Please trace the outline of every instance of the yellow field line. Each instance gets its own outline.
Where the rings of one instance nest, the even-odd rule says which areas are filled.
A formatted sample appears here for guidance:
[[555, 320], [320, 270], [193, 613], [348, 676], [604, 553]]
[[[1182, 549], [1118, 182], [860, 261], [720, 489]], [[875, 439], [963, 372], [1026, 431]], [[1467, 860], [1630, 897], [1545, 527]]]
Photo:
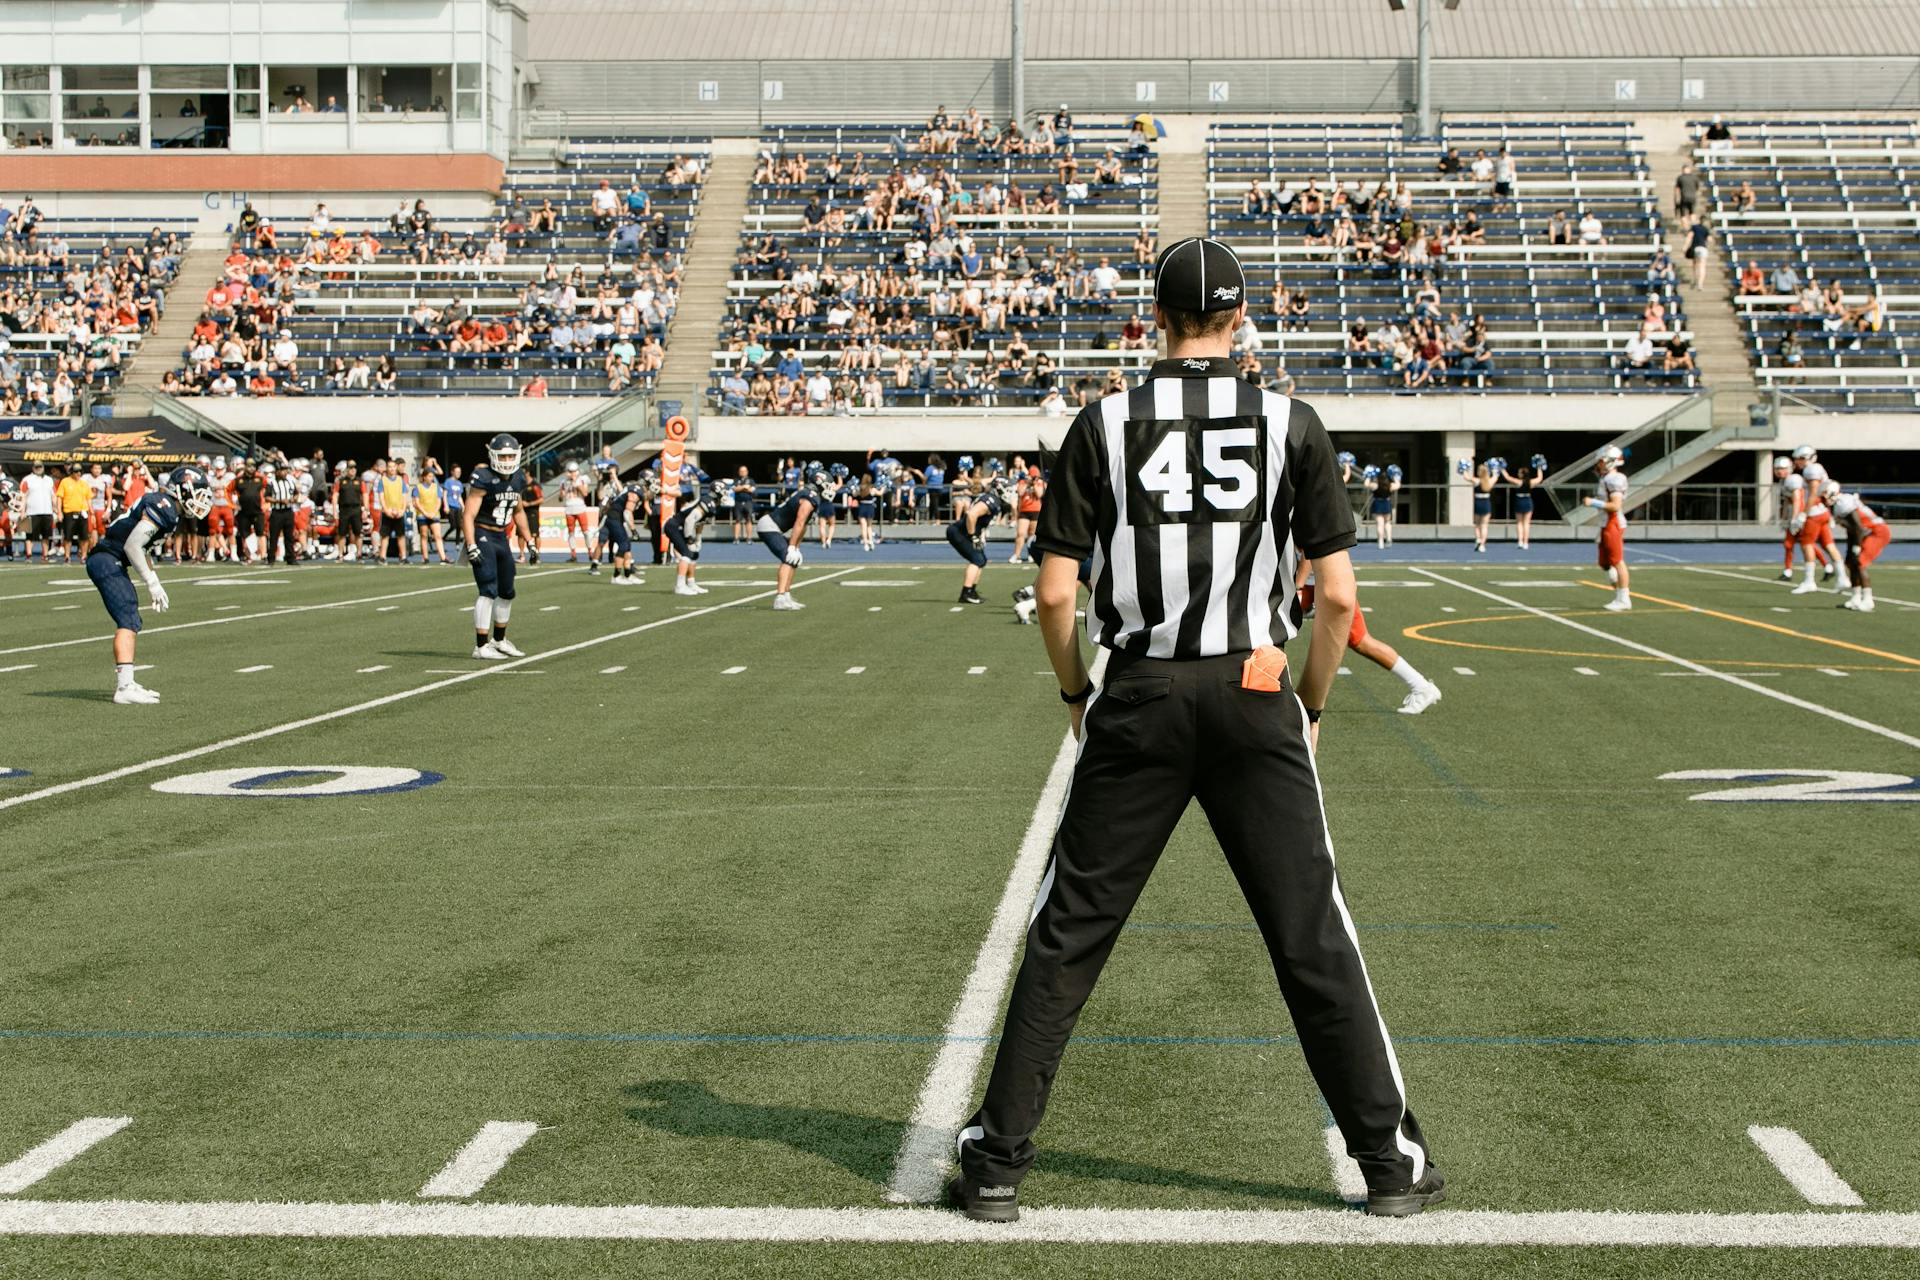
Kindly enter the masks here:
[[[1515, 614], [1439, 620], [1407, 627], [1402, 630], [1403, 637], [1446, 646], [1500, 652], [1612, 661], [1661, 662], [1665, 660], [1645, 655], [1610, 652], [1576, 651], [1447, 639], [1427, 634], [1432, 629], [1472, 624], [1530, 620], [1531, 615]], [[1830, 670], [1881, 672], [1907, 672], [1911, 668], [1871, 664], [1830, 663], [1769, 662], [1746, 660], [1702, 659], [1702, 665], [1773, 669]], [[1597, 616], [1605, 611], [1574, 611], [1560, 616]], [[1647, 616], [1647, 612], [1685, 612], [1685, 610], [1643, 611], [1638, 616]]]
[[[1846, 641], [1804, 632], [1775, 624], [1637, 592], [1629, 592], [1635, 598], [1689, 612], [1697, 613], [1744, 625], [1895, 662], [1920, 669], [1920, 660], [1910, 657]], [[1597, 583], [1583, 581], [1583, 585], [1599, 590], [1612, 589]]]

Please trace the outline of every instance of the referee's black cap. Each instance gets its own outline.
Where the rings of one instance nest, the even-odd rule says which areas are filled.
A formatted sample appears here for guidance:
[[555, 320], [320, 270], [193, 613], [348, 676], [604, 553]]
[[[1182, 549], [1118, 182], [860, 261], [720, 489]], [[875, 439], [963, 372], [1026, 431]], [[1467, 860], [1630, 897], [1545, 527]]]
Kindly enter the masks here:
[[1213, 239], [1185, 238], [1167, 247], [1159, 254], [1154, 267], [1154, 301], [1160, 306], [1191, 312], [1210, 312], [1235, 309], [1245, 301], [1246, 282], [1240, 262], [1229, 247]]

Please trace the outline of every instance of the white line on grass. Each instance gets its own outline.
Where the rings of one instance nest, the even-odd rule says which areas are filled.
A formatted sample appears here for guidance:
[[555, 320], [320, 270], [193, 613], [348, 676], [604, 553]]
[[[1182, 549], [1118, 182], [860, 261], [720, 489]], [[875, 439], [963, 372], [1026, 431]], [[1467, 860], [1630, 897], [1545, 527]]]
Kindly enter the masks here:
[[1842, 678], [1848, 678], [1849, 673], [1838, 669], [1827, 667], [1817, 668], [1821, 673], [1831, 677]]
[[863, 674], [867, 669], [863, 666], [854, 666], [847, 669], [845, 674], [850, 675], [856, 675]]
[[[6, 601], [48, 597], [68, 594], [91, 593], [97, 589], [90, 583], [80, 585], [68, 585], [61, 589], [32, 592], [9, 595], [0, 595], [0, 601]], [[172, 576], [168, 581], [168, 586], [206, 582], [221, 582], [233, 580], [232, 570], [210, 576], [184, 578]], [[295, 569], [287, 572], [298, 572], [303, 570]]]
[[625, 671], [628, 668], [624, 665], [615, 665], [601, 670], [600, 674], [605, 675], [615, 675]]
[[1787, 614], [1793, 611], [1783, 606], [1770, 606], [1771, 610], [1778, 613]]
[[[324, 610], [357, 607], [382, 601], [406, 598], [454, 590], [474, 590], [471, 581], [402, 592], [323, 603], [290, 606], [254, 613], [145, 628], [141, 633], [143, 638], [168, 632]], [[0, 656], [80, 645], [99, 645], [102, 639], [98, 634], [80, 638], [0, 649]], [[519, 576], [523, 580], [566, 572], [563, 568]]]
[[1811, 1204], [1825, 1206], [1859, 1206], [1865, 1203], [1861, 1197], [1802, 1136], [1792, 1129], [1754, 1125], [1748, 1128], [1747, 1134], [1798, 1193]]
[[[772, 597], [769, 591], [740, 597], [687, 614], [677, 614], [521, 658], [487, 666], [341, 708], [296, 720], [12, 797], [0, 798], [0, 810], [68, 793], [152, 771], [233, 748], [351, 716], [498, 673], [507, 672], [539, 660], [550, 660], [688, 620]], [[857, 571], [857, 566], [813, 577], [797, 586], [808, 586]]]
[[379, 664], [358, 669], [356, 674], [370, 674], [390, 669], [390, 664]]
[[733, 666], [723, 670], [721, 674], [726, 675], [735, 675], [743, 673], [748, 669], [744, 666]]
[[967, 674], [971, 676], [976, 676], [985, 674], [988, 669], [984, 666], [973, 666], [968, 669]]
[[1337, 1125], [1328, 1125], [1323, 1132], [1325, 1148], [1332, 1170], [1336, 1191], [1350, 1203], [1364, 1203], [1367, 1197], [1367, 1189], [1364, 1176], [1357, 1163], [1347, 1152], [1345, 1141]]
[[258, 664], [242, 668], [235, 670], [239, 674], [253, 674], [271, 670], [273, 668], [271, 664]]
[[[991, 922], [947, 1025], [944, 1040], [923, 1082], [896, 1159], [887, 1197], [897, 1203], [927, 1203], [940, 1192], [957, 1130], [968, 1112], [974, 1081], [988, 1036], [999, 1014], [1001, 1001], [1048, 862], [1078, 753], [1078, 744], [1071, 733], [1064, 736], [1043, 786]], [[1105, 666], [1105, 651], [1095, 661], [1092, 677], [1097, 683]]]
[[37, 664], [30, 663], [0, 667], [0, 674], [10, 673], [34, 669]]
[[1666, 661], [1695, 672], [1920, 750], [1920, 738], [1741, 678], [1594, 627], [1573, 619], [1545, 612], [1423, 568], [1413, 570], [1446, 584], [1522, 610], [1610, 643]]
[[1593, 668], [1582, 666], [1574, 668], [1575, 672], [1583, 676], [1598, 676], [1599, 672]]
[[538, 1125], [532, 1122], [513, 1122], [491, 1121], [483, 1125], [475, 1137], [452, 1158], [418, 1193], [420, 1197], [469, 1197], [478, 1193], [505, 1165], [512, 1155], [538, 1131]]
[[79, 609], [81, 607], [77, 604], [70, 604], [68, 605], [53, 606], [51, 611], [70, 611]]
[[[1775, 577], [1759, 576], [1700, 566], [1689, 566], [1687, 571], [1773, 585], [1785, 581]], [[1920, 601], [1905, 600], [1876, 593], [1876, 599], [1910, 608], [1920, 608]], [[1901, 566], [1880, 566], [1875, 572], [1888, 567], [1903, 567]], [[1791, 610], [1778, 609], [1783, 613]]]
[[0, 1194], [15, 1194], [33, 1185], [99, 1143], [132, 1123], [131, 1117], [90, 1117], [76, 1122], [9, 1163], [0, 1166]]
[[1345, 1209], [1303, 1210], [1025, 1209], [1018, 1224], [978, 1224], [946, 1210], [893, 1208], [839, 1209], [532, 1205], [390, 1202], [371, 1204], [0, 1200], [0, 1234], [231, 1237], [369, 1237], [615, 1239], [994, 1244], [1069, 1243], [1221, 1245], [1302, 1244], [1401, 1246], [1614, 1246], [1760, 1248], [1866, 1247], [1920, 1249], [1920, 1213], [1793, 1213], [1747, 1214], [1567, 1211], [1523, 1212], [1444, 1210], [1408, 1219], [1377, 1219]]
[[1470, 677], [1476, 674], [1475, 670], [1471, 668], [1462, 666], [1455, 666], [1453, 670], [1455, 674], [1466, 677]]

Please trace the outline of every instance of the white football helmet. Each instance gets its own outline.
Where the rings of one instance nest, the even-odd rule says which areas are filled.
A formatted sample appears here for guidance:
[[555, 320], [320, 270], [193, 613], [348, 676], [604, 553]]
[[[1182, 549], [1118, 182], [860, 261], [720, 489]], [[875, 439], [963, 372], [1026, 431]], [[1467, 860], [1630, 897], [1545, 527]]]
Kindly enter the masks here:
[[1624, 454], [1621, 448], [1610, 446], [1602, 450], [1596, 462], [1596, 466], [1603, 474], [1614, 472], [1624, 465]]
[[1785, 455], [1774, 456], [1772, 467], [1776, 477], [1782, 477], [1792, 470], [1792, 459]]
[[1817, 451], [1813, 446], [1804, 444], [1793, 449], [1792, 460], [1800, 462], [1809, 462], [1817, 459]]
[[1819, 490], [1819, 497], [1821, 501], [1831, 504], [1841, 494], [1841, 486], [1837, 481], [1830, 479], [1821, 484]]

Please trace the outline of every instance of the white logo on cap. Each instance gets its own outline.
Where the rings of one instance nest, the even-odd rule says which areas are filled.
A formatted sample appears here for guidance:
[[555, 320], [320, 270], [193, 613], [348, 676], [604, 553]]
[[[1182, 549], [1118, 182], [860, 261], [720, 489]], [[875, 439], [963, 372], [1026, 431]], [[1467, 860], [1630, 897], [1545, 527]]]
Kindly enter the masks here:
[[1213, 290], [1213, 295], [1216, 299], [1229, 300], [1236, 300], [1240, 291], [1238, 287], [1220, 287]]

